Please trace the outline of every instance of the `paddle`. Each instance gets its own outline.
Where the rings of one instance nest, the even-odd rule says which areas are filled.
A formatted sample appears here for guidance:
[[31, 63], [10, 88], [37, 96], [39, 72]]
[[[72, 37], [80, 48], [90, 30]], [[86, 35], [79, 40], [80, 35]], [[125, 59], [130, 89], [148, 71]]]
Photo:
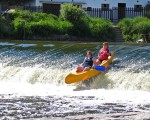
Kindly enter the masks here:
[[94, 66], [93, 68], [99, 71], [105, 71], [105, 66]]

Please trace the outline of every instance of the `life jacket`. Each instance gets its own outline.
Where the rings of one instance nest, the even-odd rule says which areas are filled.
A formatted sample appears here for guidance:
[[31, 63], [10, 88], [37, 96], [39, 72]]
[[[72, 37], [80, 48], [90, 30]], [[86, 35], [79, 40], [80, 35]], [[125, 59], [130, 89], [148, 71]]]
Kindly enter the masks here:
[[99, 52], [99, 54], [98, 59], [103, 60], [107, 60], [109, 56], [109, 55], [105, 53], [110, 53], [108, 49], [104, 48], [102, 48]]
[[87, 56], [85, 59], [84, 67], [91, 67], [93, 64], [93, 57], [90, 58], [90, 60]]

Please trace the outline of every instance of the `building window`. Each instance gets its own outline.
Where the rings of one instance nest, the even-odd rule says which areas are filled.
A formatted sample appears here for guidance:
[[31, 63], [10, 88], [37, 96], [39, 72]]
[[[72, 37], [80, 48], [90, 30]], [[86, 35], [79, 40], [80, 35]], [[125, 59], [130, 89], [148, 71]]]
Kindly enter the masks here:
[[92, 7], [87, 7], [87, 11], [92, 11]]
[[101, 9], [104, 10], [108, 10], [109, 8], [109, 4], [101, 4]]
[[142, 5], [134, 5], [134, 11], [139, 12], [143, 11], [142, 10]]

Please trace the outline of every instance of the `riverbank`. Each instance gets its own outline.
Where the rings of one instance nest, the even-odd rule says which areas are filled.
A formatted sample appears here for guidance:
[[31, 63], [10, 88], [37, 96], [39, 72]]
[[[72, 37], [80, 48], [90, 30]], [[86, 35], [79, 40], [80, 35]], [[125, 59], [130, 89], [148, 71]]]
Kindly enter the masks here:
[[[6, 41], [73, 41], [88, 42], [102, 42], [108, 40], [106, 41], [113, 42], [118, 42], [113, 39], [107, 39], [105, 40], [100, 38], [86, 37], [81, 37], [65, 34], [63, 35], [52, 35], [47, 37], [41, 36], [43, 37], [38, 36], [34, 36], [29, 38], [24, 39], [24, 38], [16, 40], [17, 39], [13, 39], [9, 38], [11, 39], [6, 39]], [[5, 39], [5, 37], [1, 37], [0, 40], [0, 41], [4, 41]]]

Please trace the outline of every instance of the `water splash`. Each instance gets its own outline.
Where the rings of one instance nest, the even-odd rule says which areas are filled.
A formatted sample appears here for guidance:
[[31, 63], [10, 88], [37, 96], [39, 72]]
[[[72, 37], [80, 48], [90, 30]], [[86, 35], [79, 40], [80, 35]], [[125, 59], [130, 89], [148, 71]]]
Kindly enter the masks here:
[[[45, 117], [56, 115], [60, 116], [76, 115], [88, 113], [103, 113], [108, 114], [121, 112], [119, 113], [132, 112], [148, 112], [150, 104], [149, 97], [150, 99], [150, 73], [150, 55], [149, 57], [150, 50], [150, 46], [142, 46], [140, 45], [137, 47], [133, 45], [121, 45], [115, 44], [110, 46], [110, 49], [115, 51], [115, 59], [106, 72], [101, 75], [95, 77], [80, 84], [74, 84], [68, 85], [64, 83], [64, 79], [67, 74], [72, 70], [80, 63], [81, 63], [85, 55], [84, 53], [89, 49], [93, 51], [94, 56], [96, 56], [100, 46], [96, 43], [89, 43], [85, 44], [75, 43], [64, 43], [59, 42], [55, 43], [46, 43], [49, 44], [54, 44], [54, 46], [48, 46], [44, 47], [41, 43], [42, 48], [38, 48], [39, 45], [27, 47], [17, 48], [16, 43], [13, 45], [0, 45], [0, 87], [1, 111], [2, 115], [1, 118], [6, 119], [22, 119], [26, 117], [30, 118]], [[78, 91], [74, 91], [77, 85], [79, 86]], [[82, 88], [83, 84], [85, 86]], [[17, 110], [18, 112], [14, 112]]]
[[115, 58], [113, 63], [112, 63], [107, 71], [101, 75], [91, 79], [87, 82], [83, 82], [83, 83], [77, 86], [78, 91], [79, 90], [84, 88], [84, 89], [88, 88], [93, 89], [98, 89], [102, 88], [107, 89], [111, 89], [130, 90], [143, 90], [150, 91], [150, 54], [150, 46], [128, 46], [116, 45], [111, 47], [114, 49], [115, 47]]
[[[26, 49], [16, 49], [16, 43], [12, 44], [8, 48], [7, 44], [5, 48], [3, 43], [1, 43], [3, 46], [0, 50], [0, 81], [22, 83], [22, 82], [34, 85], [35, 84], [46, 84], [59, 86], [61, 85], [65, 85], [64, 80], [66, 75], [72, 70], [80, 63], [81, 63], [84, 57], [84, 53], [90, 48], [93, 52], [94, 56], [97, 56], [97, 52], [100, 46], [95, 43], [89, 44], [72, 43], [70, 44], [62, 43], [56, 44], [52, 43], [54, 45], [48, 47], [50, 48], [43, 51], [39, 51], [34, 48]], [[115, 51], [115, 59], [113, 63], [105, 73], [99, 76], [93, 78], [86, 82], [80, 85], [85, 85], [87, 89], [97, 89], [101, 88], [108, 89], [122, 89], [129, 90], [127, 89], [136, 90], [145, 90], [150, 91], [150, 83], [149, 81], [150, 77], [149, 72], [150, 74], [150, 46], [146, 46], [138, 45], [140, 46], [128, 45], [119, 45], [110, 45], [110, 49]], [[77, 84], [71, 84], [74, 86]]]

